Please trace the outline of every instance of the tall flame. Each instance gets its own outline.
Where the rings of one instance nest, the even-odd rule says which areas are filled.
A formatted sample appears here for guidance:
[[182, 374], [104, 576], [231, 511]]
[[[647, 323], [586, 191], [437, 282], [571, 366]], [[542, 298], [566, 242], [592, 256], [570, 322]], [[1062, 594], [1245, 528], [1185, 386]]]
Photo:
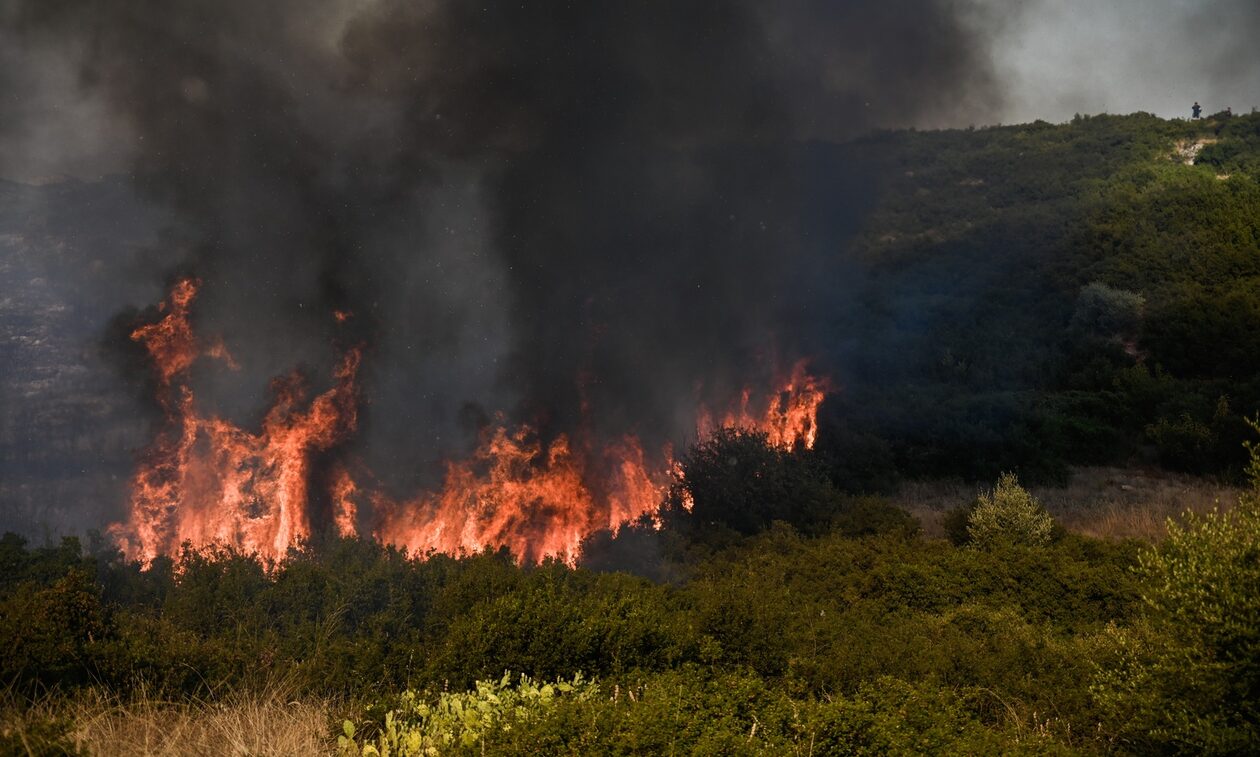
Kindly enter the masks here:
[[175, 554], [185, 541], [198, 545], [215, 543], [231, 545], [270, 559], [278, 558], [310, 533], [308, 490], [312, 455], [344, 439], [356, 426], [355, 379], [361, 354], [355, 349], [344, 355], [334, 374], [336, 385], [307, 404], [305, 383], [297, 373], [273, 381], [274, 402], [256, 433], [215, 416], [200, 412], [186, 372], [203, 353], [234, 363], [220, 342], [202, 346], [195, 337], [188, 316], [201, 282], [191, 278], [180, 281], [160, 309], [166, 315], [157, 323], [135, 329], [130, 338], [144, 345], [153, 361], [159, 382], [159, 400], [166, 414], [165, 426], [142, 458], [133, 479], [130, 523], [113, 529], [127, 555], [147, 562], [160, 554]]
[[[237, 368], [223, 342], [198, 340], [188, 316], [201, 282], [190, 278], [179, 281], [159, 308], [161, 320], [135, 329], [130, 337], [147, 348], [158, 380], [158, 399], [167, 416], [163, 428], [142, 458], [133, 479], [130, 519], [112, 528], [127, 556], [147, 562], [160, 554], [175, 555], [183, 543], [228, 545], [275, 560], [312, 533], [310, 491], [314, 456], [348, 439], [357, 426], [359, 348], [348, 350], [335, 370], [332, 387], [308, 401], [305, 383], [297, 372], [272, 381], [274, 400], [258, 431], [251, 431], [200, 410], [187, 374], [198, 359], [213, 358]], [[332, 526], [344, 537], [365, 533], [418, 554], [471, 552], [507, 546], [521, 561], [536, 561], [548, 556], [575, 561], [582, 539], [597, 530], [619, 526], [659, 509], [677, 466], [668, 447], [651, 456], [632, 434], [607, 443], [580, 436], [559, 435], [546, 444], [530, 426], [509, 427], [502, 419], [483, 433], [479, 445], [467, 459], [447, 461], [441, 489], [394, 500], [373, 483], [372, 473], [337, 465], [326, 479]], [[721, 426], [739, 426], [764, 432], [771, 444], [787, 449], [813, 446], [817, 436], [816, 414], [829, 388], [825, 381], [810, 375], [803, 360], [760, 402], [746, 389], [737, 406], [718, 416], [701, 408], [697, 430], [704, 435]], [[337, 312], [339, 323], [351, 316]]]
[[719, 423], [705, 407], [700, 410], [697, 426], [702, 437], [722, 427], [735, 427], [755, 430], [766, 434], [771, 445], [785, 449], [814, 448], [817, 436], [817, 413], [830, 389], [829, 382], [808, 373], [808, 360], [799, 360], [788, 376], [777, 383], [778, 388], [759, 413], [752, 402], [752, 391], [746, 388], [742, 391], [739, 406], [722, 415]]

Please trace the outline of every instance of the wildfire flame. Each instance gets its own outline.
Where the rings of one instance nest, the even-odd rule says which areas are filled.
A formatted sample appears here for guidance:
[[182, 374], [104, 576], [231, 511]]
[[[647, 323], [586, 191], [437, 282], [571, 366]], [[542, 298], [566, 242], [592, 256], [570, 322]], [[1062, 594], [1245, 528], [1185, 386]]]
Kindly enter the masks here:
[[221, 418], [200, 412], [186, 372], [202, 356], [218, 357], [234, 365], [221, 342], [200, 345], [188, 319], [200, 282], [192, 278], [180, 281], [160, 308], [165, 315], [159, 322], [135, 329], [130, 338], [144, 345], [154, 364], [159, 383], [158, 398], [166, 414], [166, 424], [140, 462], [132, 482], [131, 518], [128, 526], [113, 529], [126, 555], [148, 562], [159, 554], [175, 554], [185, 541], [198, 546], [214, 543], [228, 544], [270, 559], [282, 557], [290, 547], [309, 534], [308, 489], [312, 454], [332, 447], [356, 428], [355, 379], [361, 354], [358, 349], [345, 353], [334, 374], [336, 385], [307, 404], [305, 383], [297, 373], [272, 381], [274, 401], [258, 432], [251, 432]]
[[[372, 500], [373, 510], [382, 517], [373, 535], [385, 542], [399, 544], [416, 553], [478, 551], [484, 548], [506, 546], [523, 561], [536, 561], [546, 556], [575, 560], [581, 540], [594, 531], [617, 527], [659, 507], [669, 482], [666, 476], [651, 473], [639, 441], [631, 435], [603, 448], [576, 447], [567, 436], [559, 436], [544, 449], [533, 430], [524, 426], [512, 431], [501, 425], [485, 433], [481, 444], [468, 460], [448, 463], [442, 490], [397, 503], [378, 493]], [[605, 491], [598, 497], [588, 483], [592, 480], [603, 481]], [[596, 465], [602, 465], [604, 475], [594, 476]]]
[[732, 427], [752, 429], [765, 433], [771, 445], [785, 449], [792, 449], [802, 446], [809, 450], [814, 447], [817, 435], [817, 413], [830, 389], [829, 383], [825, 380], [811, 375], [808, 371], [808, 361], [802, 360], [796, 363], [788, 377], [778, 383], [779, 389], [772, 396], [766, 407], [759, 414], [753, 406], [751, 389], [742, 390], [739, 407], [724, 414], [718, 423], [708, 410], [702, 407], [697, 424], [701, 436], [708, 435], [719, 428]]
[[[160, 554], [175, 555], [185, 542], [198, 546], [221, 543], [276, 560], [311, 534], [311, 482], [314, 457], [347, 440], [357, 426], [359, 348], [347, 350], [334, 372], [332, 387], [308, 401], [305, 381], [297, 372], [272, 381], [273, 403], [256, 433], [201, 410], [188, 380], [189, 369], [201, 358], [215, 358], [235, 370], [236, 364], [221, 341], [199, 341], [188, 317], [201, 282], [190, 278], [177, 283], [159, 309], [161, 320], [135, 329], [130, 337], [144, 346], [153, 362], [166, 423], [140, 461], [133, 479], [129, 522], [111, 528], [127, 556], [147, 562]], [[657, 512], [678, 466], [668, 448], [650, 456], [633, 434], [611, 442], [561, 435], [545, 444], [530, 426], [509, 427], [502, 419], [485, 431], [469, 458], [447, 462], [441, 489], [398, 500], [373, 485], [372, 473], [336, 465], [326, 480], [332, 526], [344, 537], [364, 533], [417, 554], [473, 552], [507, 546], [521, 561], [537, 561], [548, 556], [574, 561], [585, 536]], [[721, 426], [738, 426], [766, 432], [770, 443], [784, 448], [813, 447], [817, 435], [816, 414], [828, 390], [827, 382], [810, 375], [803, 360], [777, 385], [779, 389], [759, 404], [746, 389], [737, 408], [717, 416], [702, 408], [697, 429], [703, 435]], [[349, 314], [334, 313], [339, 322]]]

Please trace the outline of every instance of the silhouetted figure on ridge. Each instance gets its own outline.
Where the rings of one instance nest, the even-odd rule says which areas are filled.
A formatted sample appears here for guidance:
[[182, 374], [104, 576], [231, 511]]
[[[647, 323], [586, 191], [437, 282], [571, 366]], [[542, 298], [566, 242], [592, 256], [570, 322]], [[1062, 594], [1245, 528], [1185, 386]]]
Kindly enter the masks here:
[[1196, 100], [1192, 108], [1192, 114], [1193, 119], [1197, 120], [1201, 118], [1202, 108]]

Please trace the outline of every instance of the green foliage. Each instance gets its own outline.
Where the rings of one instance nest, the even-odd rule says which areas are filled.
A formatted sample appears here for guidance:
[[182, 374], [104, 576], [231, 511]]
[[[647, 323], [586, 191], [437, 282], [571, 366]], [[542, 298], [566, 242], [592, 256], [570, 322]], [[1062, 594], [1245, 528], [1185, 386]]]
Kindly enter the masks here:
[[578, 673], [568, 680], [540, 683], [523, 674], [515, 685], [511, 684], [511, 674], [506, 674], [499, 680], [477, 681], [471, 690], [457, 693], [443, 692], [434, 700], [427, 700], [410, 689], [400, 696], [397, 708], [386, 711], [382, 722], [374, 724], [374, 737], [356, 739], [359, 730], [351, 720], [345, 720], [338, 738], [338, 747], [341, 754], [386, 757], [422, 757], [482, 746], [482, 742], [495, 732], [507, 732], [545, 718], [562, 698], [581, 702], [593, 698], [599, 691], [598, 686]]
[[[819, 447], [829, 446], [828, 435], [863, 440], [862, 450], [882, 450], [899, 475], [990, 479], [1003, 470], [1019, 470], [1028, 481], [1054, 479], [1069, 464], [1118, 464], [1147, 457], [1147, 444], [1157, 444], [1160, 463], [1177, 469], [1238, 475], [1245, 463], [1234, 430], [1260, 403], [1260, 154], [1260, 114], [1189, 123], [1140, 115], [1084, 117], [1066, 125], [1037, 124], [966, 131], [878, 134], [847, 147], [854, 161], [871, 167], [875, 203], [864, 229], [847, 250], [864, 275], [829, 336], [844, 347], [845, 396], [825, 406]], [[1224, 394], [1232, 399], [1218, 442], [1203, 444], [1143, 436], [1145, 428], [1181, 424], [1183, 414], [1212, 427], [1213, 403]], [[1185, 165], [1175, 146], [1204, 142], [1197, 165]]]
[[1093, 336], [1108, 338], [1124, 338], [1136, 336], [1141, 325], [1146, 299], [1140, 294], [1110, 287], [1100, 282], [1094, 282], [1082, 288], [1072, 317], [1071, 326], [1077, 330]]
[[1061, 751], [1051, 739], [1031, 734], [1024, 736], [983, 724], [971, 711], [965, 698], [930, 684], [912, 684], [892, 678], [876, 679], [851, 696], [821, 699], [788, 697], [757, 676], [742, 671], [711, 676], [700, 670], [690, 669], [636, 679], [614, 689], [611, 697], [565, 700], [545, 717], [487, 737], [487, 753], [514, 755], [547, 753], [787, 755], [831, 754], [1016, 753], [1041, 754]]
[[842, 497], [831, 484], [825, 472], [810, 455], [778, 449], [769, 444], [765, 433], [741, 429], [720, 429], [688, 450], [679, 461], [681, 476], [673, 494], [676, 511], [682, 509], [681, 502], [684, 496], [690, 504], [690, 517], [701, 526], [718, 526], [746, 535], [759, 532], [777, 520], [814, 530], [830, 520], [842, 507]]
[[517, 588], [509, 594], [472, 603], [452, 622], [443, 639], [433, 649], [428, 671], [432, 678], [462, 685], [495, 673], [494, 667], [506, 667], [548, 679], [582, 669], [598, 675], [622, 673], [635, 668], [661, 669], [693, 656], [699, 641], [684, 619], [675, 611], [669, 590], [626, 575], [597, 575], [571, 571], [556, 563], [531, 571]]
[[872, 536], [882, 534], [896, 534], [913, 535], [919, 531], [919, 524], [914, 518], [904, 511], [890, 504], [885, 498], [877, 496], [855, 496], [847, 499], [839, 511], [832, 517], [830, 528], [832, 532], [848, 537]]
[[960, 505], [945, 512], [941, 525], [947, 539], [955, 546], [963, 546], [970, 542], [969, 524], [972, 514], [976, 508], [978, 502], [974, 501]]
[[[915, 682], [913, 695], [934, 703], [906, 735], [932, 745], [947, 733], [965, 733], [960, 750], [996, 743], [1014, 750], [1049, 712], [1072, 733], [1087, 733], [1095, 716], [1081, 682], [1087, 679], [1092, 637], [1109, 621], [1126, 622], [1136, 606], [1132, 546], [1065, 538], [1036, 551], [1007, 545], [979, 551], [921, 539], [899, 525], [855, 539], [841, 526], [810, 537], [779, 521], [762, 533], [697, 550], [685, 545], [663, 557], [678, 585], [662, 585], [624, 574], [602, 574], [554, 563], [522, 568], [501, 553], [411, 561], [390, 548], [352, 540], [332, 540], [305, 547], [269, 570], [229, 551], [203, 551], [175, 572], [160, 563], [148, 572], [119, 562], [89, 564], [102, 577], [94, 585], [80, 555], [66, 553], [64, 575], [25, 581], [0, 596], [14, 610], [1, 616], [5, 641], [38, 651], [34, 659], [7, 657], [11, 685], [76, 685], [93, 681], [124, 693], [139, 681], [165, 696], [215, 697], [216, 693], [282, 678], [301, 691], [371, 703], [372, 717], [355, 723], [357, 748], [376, 741], [388, 711], [407, 709], [392, 691], [461, 691], [510, 667], [541, 681], [567, 678], [580, 669], [601, 676], [601, 696], [580, 703], [561, 697], [545, 717], [486, 734], [482, 742], [499, 754], [525, 751], [530, 743], [591, 745], [586, 751], [678, 749], [770, 753], [783, 749], [808, 753], [809, 739], [845, 739], [873, 750], [895, 747], [893, 705], [874, 701], [883, 677]], [[861, 523], [886, 506], [879, 499], [856, 502], [841, 498]], [[39, 618], [47, 606], [60, 627], [85, 630], [62, 638]], [[414, 700], [433, 707], [438, 694]], [[13, 553], [30, 561], [35, 549]]]
[[1162, 416], [1157, 422], [1146, 427], [1146, 435], [1155, 446], [1161, 462], [1171, 468], [1194, 471], [1203, 471], [1207, 466], [1207, 462], [1217, 443], [1217, 438], [1211, 426], [1194, 418], [1190, 413], [1183, 413], [1175, 421]]
[[0, 755], [19, 757], [76, 757], [81, 754], [72, 737], [73, 723], [64, 718], [34, 715], [27, 713], [6, 713], [0, 725]]
[[913, 519], [878, 497], [845, 495], [834, 486], [823, 459], [807, 450], [782, 450], [769, 445], [766, 434], [742, 429], [721, 429], [688, 450], [679, 461], [681, 474], [670, 495], [670, 508], [666, 518], [671, 528], [682, 529], [695, 539], [720, 545], [724, 534], [749, 536], [765, 530], [778, 521], [811, 535], [834, 530], [851, 536], [915, 530]]
[[978, 547], [989, 548], [1002, 543], [1026, 546], [1044, 546], [1052, 538], [1054, 527], [1053, 519], [1028, 491], [1021, 487], [1015, 474], [1007, 473], [1000, 477], [995, 488], [980, 497], [968, 517], [968, 542]]
[[1193, 754], [1243, 754], [1260, 742], [1260, 490], [1245, 497], [1235, 511], [1186, 516], [1184, 524], [1170, 524], [1168, 541], [1141, 554], [1138, 571], [1144, 585], [1145, 623], [1132, 629], [1114, 629], [1110, 635], [1112, 656], [1096, 675], [1095, 694], [1115, 724], [1119, 737], [1138, 748]]
[[105, 642], [114, 631], [108, 611], [101, 603], [99, 589], [89, 574], [75, 566], [45, 588], [32, 581], [20, 584], [0, 600], [0, 649], [4, 650], [0, 665], [0, 680], [24, 684], [54, 685], [87, 682], [100, 666]]

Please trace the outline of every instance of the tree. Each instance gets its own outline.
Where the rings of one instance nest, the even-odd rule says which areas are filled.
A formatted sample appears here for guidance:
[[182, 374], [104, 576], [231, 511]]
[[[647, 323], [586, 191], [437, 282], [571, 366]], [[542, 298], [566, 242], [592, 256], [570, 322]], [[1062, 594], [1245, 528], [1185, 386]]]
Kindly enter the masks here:
[[996, 488], [980, 497], [968, 520], [968, 534], [973, 545], [988, 548], [1004, 542], [1028, 546], [1040, 546], [1049, 542], [1053, 533], [1054, 523], [1051, 517], [1030, 493], [1019, 485], [1017, 475], [1005, 472], [999, 479]]
[[1198, 516], [1188, 512], [1182, 524], [1170, 522], [1166, 542], [1141, 554], [1137, 570], [1144, 584], [1145, 623], [1133, 629], [1112, 631], [1114, 661], [1099, 672], [1093, 691], [1113, 719], [1120, 737], [1144, 749], [1202, 754], [1243, 754], [1260, 744], [1260, 454], [1250, 445], [1252, 488], [1233, 510]]
[[763, 530], [776, 520], [787, 522], [807, 532], [826, 526], [844, 505], [844, 498], [831, 484], [824, 471], [811, 454], [778, 449], [769, 444], [767, 434], [749, 430], [728, 428], [719, 430], [690, 449], [680, 460], [681, 476], [670, 497], [676, 517], [680, 508], [690, 508], [690, 521], [701, 526], [723, 526], [741, 534], [750, 535]]
[[1082, 288], [1078, 298], [1072, 321], [1073, 328], [1097, 337], [1128, 339], [1135, 337], [1141, 325], [1146, 299], [1140, 294], [1110, 287], [1100, 282], [1093, 282]]

